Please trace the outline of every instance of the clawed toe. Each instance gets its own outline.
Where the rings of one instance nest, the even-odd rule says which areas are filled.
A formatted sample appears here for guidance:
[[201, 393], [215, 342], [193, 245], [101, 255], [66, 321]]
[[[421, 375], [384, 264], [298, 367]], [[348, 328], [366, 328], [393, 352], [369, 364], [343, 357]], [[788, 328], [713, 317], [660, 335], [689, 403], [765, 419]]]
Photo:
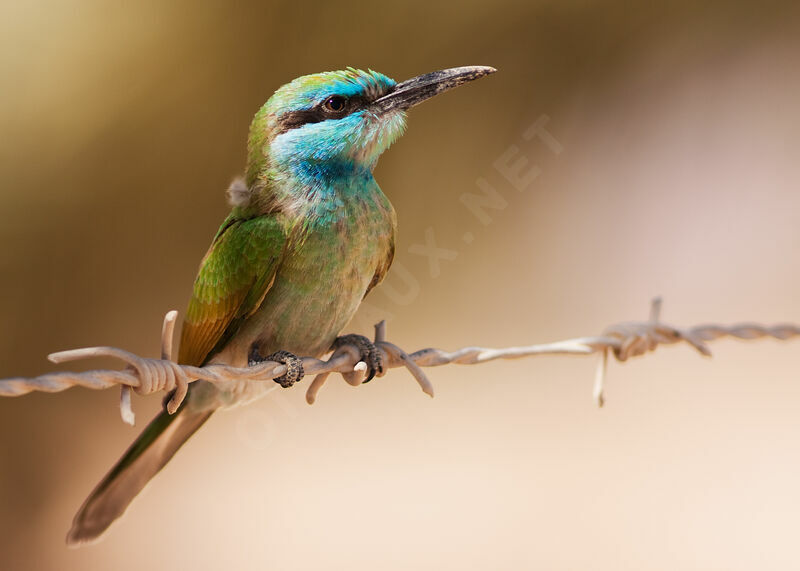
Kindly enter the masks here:
[[376, 374], [383, 374], [384, 370], [381, 353], [377, 348], [374, 343], [364, 336], [356, 334], [351, 334], [338, 337], [333, 344], [332, 349], [335, 350], [344, 345], [353, 345], [359, 350], [360, 358], [367, 366], [368, 370], [367, 378], [362, 383], [366, 383], [374, 378]]
[[302, 379], [304, 375], [304, 371], [302, 359], [290, 352], [286, 351], [278, 351], [264, 357], [260, 357], [254, 347], [249, 357], [249, 366], [253, 366], [265, 361], [273, 361], [285, 365], [287, 369], [285, 374], [273, 380], [284, 388], [290, 387], [294, 384]]

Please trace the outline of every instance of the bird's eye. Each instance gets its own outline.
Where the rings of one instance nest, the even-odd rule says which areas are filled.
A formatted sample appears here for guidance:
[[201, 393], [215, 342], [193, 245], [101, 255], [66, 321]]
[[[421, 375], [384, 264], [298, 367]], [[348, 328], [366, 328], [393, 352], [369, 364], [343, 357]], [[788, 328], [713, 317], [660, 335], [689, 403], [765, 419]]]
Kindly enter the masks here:
[[335, 95], [326, 99], [323, 105], [325, 110], [329, 112], [336, 113], [341, 113], [345, 108], [346, 104], [346, 100], [343, 96]]

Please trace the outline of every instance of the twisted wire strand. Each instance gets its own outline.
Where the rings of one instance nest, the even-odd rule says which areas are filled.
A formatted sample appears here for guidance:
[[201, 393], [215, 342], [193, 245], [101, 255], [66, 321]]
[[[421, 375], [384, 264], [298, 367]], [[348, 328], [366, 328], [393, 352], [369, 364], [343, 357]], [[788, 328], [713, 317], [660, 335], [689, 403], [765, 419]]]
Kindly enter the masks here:
[[[661, 299], [652, 301], [649, 321], [615, 324], [599, 335], [535, 345], [503, 348], [467, 347], [450, 352], [434, 348], [422, 349], [410, 354], [386, 340], [385, 321], [375, 326], [375, 345], [383, 358], [384, 372], [390, 368], [405, 367], [427, 395], [434, 396], [433, 387], [422, 368], [454, 364], [473, 365], [499, 359], [517, 359], [536, 355], [589, 354], [600, 353], [601, 357], [595, 376], [593, 396], [599, 407], [604, 403], [604, 385], [609, 354], [621, 362], [654, 350], [659, 346], [684, 342], [704, 356], [711, 357], [707, 342], [726, 337], [749, 340], [767, 337], [784, 340], [800, 335], [800, 326], [792, 324], [763, 325], [752, 323], [741, 323], [728, 326], [707, 324], [685, 329], [678, 329], [660, 322]], [[197, 367], [177, 364], [172, 359], [172, 342], [177, 312], [171, 311], [165, 317], [162, 330], [161, 359], [144, 358], [124, 350], [112, 347], [97, 347], [58, 352], [47, 356], [53, 363], [60, 363], [97, 357], [113, 357], [127, 366], [120, 370], [94, 370], [76, 373], [70, 372], [51, 373], [32, 378], [16, 378], [0, 379], [0, 396], [17, 396], [33, 392], [59, 392], [75, 386], [93, 389], [104, 389], [121, 385], [120, 407], [123, 420], [133, 425], [134, 418], [130, 403], [130, 391], [143, 395], [166, 391], [175, 391], [167, 405], [168, 412], [174, 413], [186, 396], [189, 383], [200, 380], [222, 385], [235, 381], [247, 380], [261, 382], [271, 380], [286, 373], [286, 365], [269, 361], [245, 369], [219, 364]], [[348, 384], [358, 386], [365, 380], [367, 365], [360, 360], [358, 347], [343, 344], [326, 360], [303, 357], [303, 366], [306, 373], [315, 375], [307, 390], [306, 400], [311, 405], [331, 373], [340, 373]]]

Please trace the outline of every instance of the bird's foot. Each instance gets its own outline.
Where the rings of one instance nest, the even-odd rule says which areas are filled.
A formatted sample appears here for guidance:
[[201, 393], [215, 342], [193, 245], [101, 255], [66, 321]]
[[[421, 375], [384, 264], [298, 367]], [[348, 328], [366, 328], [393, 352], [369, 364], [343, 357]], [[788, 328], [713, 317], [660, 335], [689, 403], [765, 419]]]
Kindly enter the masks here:
[[278, 351], [264, 357], [261, 357], [256, 346], [251, 349], [248, 361], [248, 365], [253, 366], [265, 361], [273, 361], [285, 365], [287, 369], [286, 373], [279, 377], [272, 379], [279, 384], [284, 388], [289, 388], [304, 377], [304, 371], [302, 359], [290, 352], [286, 351]]
[[383, 360], [381, 352], [377, 349], [376, 345], [366, 337], [358, 334], [350, 334], [337, 337], [330, 349], [334, 351], [344, 345], [352, 345], [358, 349], [360, 356], [360, 360], [366, 364], [368, 369], [368, 374], [363, 383], [367, 383], [375, 377], [376, 373], [382, 375], [384, 372]]

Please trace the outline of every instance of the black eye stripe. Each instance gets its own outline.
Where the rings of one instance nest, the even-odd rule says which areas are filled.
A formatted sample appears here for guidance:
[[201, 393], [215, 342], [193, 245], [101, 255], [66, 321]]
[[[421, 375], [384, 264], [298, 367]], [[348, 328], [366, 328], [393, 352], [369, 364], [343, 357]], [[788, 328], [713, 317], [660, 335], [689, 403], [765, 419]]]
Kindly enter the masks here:
[[293, 129], [300, 127], [305, 124], [321, 122], [326, 118], [317, 109], [311, 109], [307, 110], [302, 110], [286, 112], [279, 117], [277, 127], [275, 131], [275, 136], [279, 135]]
[[280, 116], [274, 134], [276, 136], [295, 128], [298, 128], [306, 124], [321, 122], [330, 119], [340, 119], [352, 113], [362, 110], [368, 105], [369, 101], [364, 96], [354, 96], [345, 99], [345, 104], [342, 111], [334, 112], [325, 109], [324, 104], [330, 97], [327, 98], [310, 109], [291, 111], [285, 113]]

